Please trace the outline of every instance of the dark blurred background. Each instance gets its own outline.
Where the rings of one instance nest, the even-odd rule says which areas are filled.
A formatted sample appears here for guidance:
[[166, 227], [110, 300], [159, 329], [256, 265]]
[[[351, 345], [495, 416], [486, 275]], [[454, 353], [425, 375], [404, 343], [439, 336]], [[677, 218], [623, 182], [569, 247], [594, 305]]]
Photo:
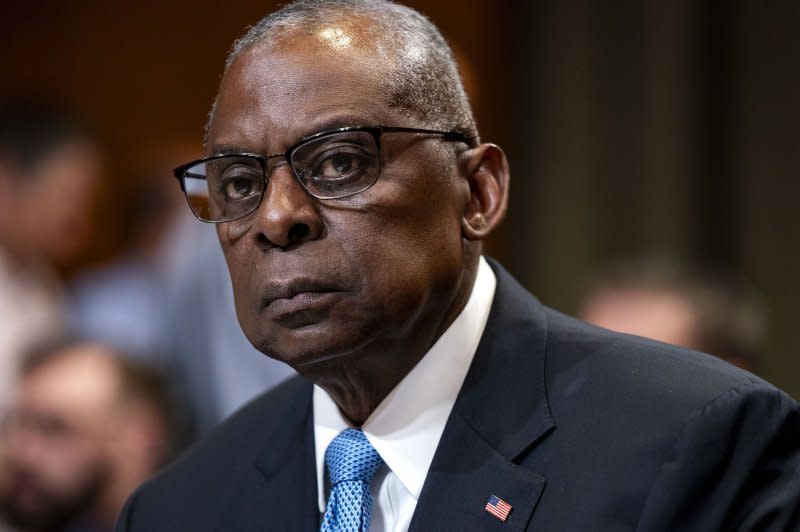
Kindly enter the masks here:
[[[795, 309], [800, 293], [800, 216], [795, 202], [800, 193], [798, 136], [800, 77], [800, 2], [683, 0], [621, 0], [613, 3], [584, 0], [499, 1], [495, 0], [407, 1], [431, 17], [456, 48], [484, 137], [506, 148], [512, 167], [512, 204], [502, 231], [490, 243], [490, 251], [547, 304], [574, 313], [588, 278], [606, 261], [626, 256], [661, 255], [731, 267], [743, 273], [763, 294], [769, 309], [770, 333], [759, 373], [800, 398], [800, 334]], [[4, 23], [0, 38], [0, 97], [34, 93], [69, 104], [84, 113], [98, 128], [108, 156], [109, 173], [98, 198], [95, 239], [74, 263], [61, 266], [70, 276], [124, 254], [133, 226], [142, 222], [127, 206], [131, 197], [150, 185], [141, 179], [170, 180], [170, 168], [201, 152], [203, 126], [231, 42], [278, 2], [192, 0], [117, 2], [95, 0], [4, 2], [0, 9]]]

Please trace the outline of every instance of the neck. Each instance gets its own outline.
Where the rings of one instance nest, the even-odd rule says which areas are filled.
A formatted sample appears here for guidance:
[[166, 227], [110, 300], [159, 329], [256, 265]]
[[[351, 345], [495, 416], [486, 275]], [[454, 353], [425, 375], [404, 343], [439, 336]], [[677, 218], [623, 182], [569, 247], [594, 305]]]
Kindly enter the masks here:
[[[352, 364], [342, 365], [333, 372], [325, 372], [325, 376], [317, 375], [309, 379], [324, 389], [334, 401], [345, 418], [356, 427], [361, 426], [378, 406], [421, 359], [425, 352], [414, 351], [418, 353], [415, 358], [410, 358], [407, 353], [403, 356], [394, 356], [390, 353], [360, 355], [361, 360], [354, 360]], [[398, 360], [405, 364], [397, 364]]]
[[478, 267], [464, 271], [460, 286], [449, 299], [444, 311], [430, 312], [421, 316], [396, 337], [358, 352], [330, 359], [313, 367], [296, 368], [300, 374], [326, 391], [337, 405], [346, 419], [355, 426], [361, 426], [389, 394], [416, 365], [462, 311], [469, 299]]

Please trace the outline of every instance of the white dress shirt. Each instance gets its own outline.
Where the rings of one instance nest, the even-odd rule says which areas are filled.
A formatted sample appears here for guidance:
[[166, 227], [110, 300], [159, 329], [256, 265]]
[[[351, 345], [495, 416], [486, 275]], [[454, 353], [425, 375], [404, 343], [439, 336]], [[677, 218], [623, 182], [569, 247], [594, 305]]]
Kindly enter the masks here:
[[[473, 289], [464, 309], [419, 362], [379, 405], [361, 427], [368, 440], [384, 461], [370, 484], [373, 502], [370, 532], [403, 532], [407, 531], [429, 468], [446, 423], [473, 358], [487, 321], [496, 286], [496, 278], [485, 260], [481, 257]], [[342, 430], [351, 427], [329, 395], [320, 387], [315, 386], [313, 394], [314, 428], [319, 510], [324, 512], [330, 488], [326, 483], [324, 455], [329, 444]]]

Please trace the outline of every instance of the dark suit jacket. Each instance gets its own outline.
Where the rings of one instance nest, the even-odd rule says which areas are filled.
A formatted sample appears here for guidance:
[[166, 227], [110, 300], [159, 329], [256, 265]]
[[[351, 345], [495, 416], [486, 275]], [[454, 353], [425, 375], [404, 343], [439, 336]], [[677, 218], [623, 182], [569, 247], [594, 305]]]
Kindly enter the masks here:
[[[631, 531], [800, 530], [800, 413], [795, 401], [762, 380], [711, 357], [635, 337], [615, 334], [580, 323], [543, 306], [494, 263], [499, 282], [487, 326], [428, 473], [410, 528], [416, 531], [522, 530], [545, 531]], [[313, 440], [312, 386], [297, 377], [249, 404], [159, 477], [132, 495], [118, 523], [118, 531], [164, 532], [187, 531], [249, 532], [317, 530], [319, 521]], [[492, 493], [514, 507], [504, 523], [483, 508]]]

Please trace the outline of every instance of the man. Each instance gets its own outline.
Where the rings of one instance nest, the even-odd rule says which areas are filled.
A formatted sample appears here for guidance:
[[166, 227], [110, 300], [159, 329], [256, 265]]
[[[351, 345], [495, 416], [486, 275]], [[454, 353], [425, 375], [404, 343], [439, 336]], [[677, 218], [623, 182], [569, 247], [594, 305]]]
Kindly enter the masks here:
[[148, 368], [127, 360], [103, 346], [66, 340], [42, 346], [24, 360], [18, 396], [4, 426], [3, 439], [8, 443], [8, 487], [0, 496], [0, 522], [6, 521], [24, 532], [46, 532], [50, 531], [95, 532], [112, 529], [117, 516], [129, 494], [163, 464], [171, 451], [172, 412], [165, 382], [159, 374]]
[[705, 270], [666, 260], [643, 259], [614, 264], [598, 275], [580, 305], [579, 316], [587, 322], [619, 332], [634, 334], [709, 353], [749, 371], [756, 371], [766, 332], [766, 314], [763, 303], [755, 290], [732, 272]]
[[206, 131], [208, 158], [176, 169], [195, 215], [216, 223], [231, 275], [238, 318], [249, 340], [262, 351], [291, 365], [300, 375], [245, 407], [163, 476], [139, 490], [127, 503], [117, 530], [145, 531], [382, 530], [650, 530], [789, 529], [798, 521], [798, 405], [774, 388], [717, 360], [650, 341], [613, 334], [570, 319], [540, 305], [498, 265], [481, 258], [481, 242], [504, 218], [508, 191], [508, 167], [500, 148], [480, 141], [451, 56], [438, 31], [417, 12], [380, 0], [293, 3], [256, 24], [232, 49]]

